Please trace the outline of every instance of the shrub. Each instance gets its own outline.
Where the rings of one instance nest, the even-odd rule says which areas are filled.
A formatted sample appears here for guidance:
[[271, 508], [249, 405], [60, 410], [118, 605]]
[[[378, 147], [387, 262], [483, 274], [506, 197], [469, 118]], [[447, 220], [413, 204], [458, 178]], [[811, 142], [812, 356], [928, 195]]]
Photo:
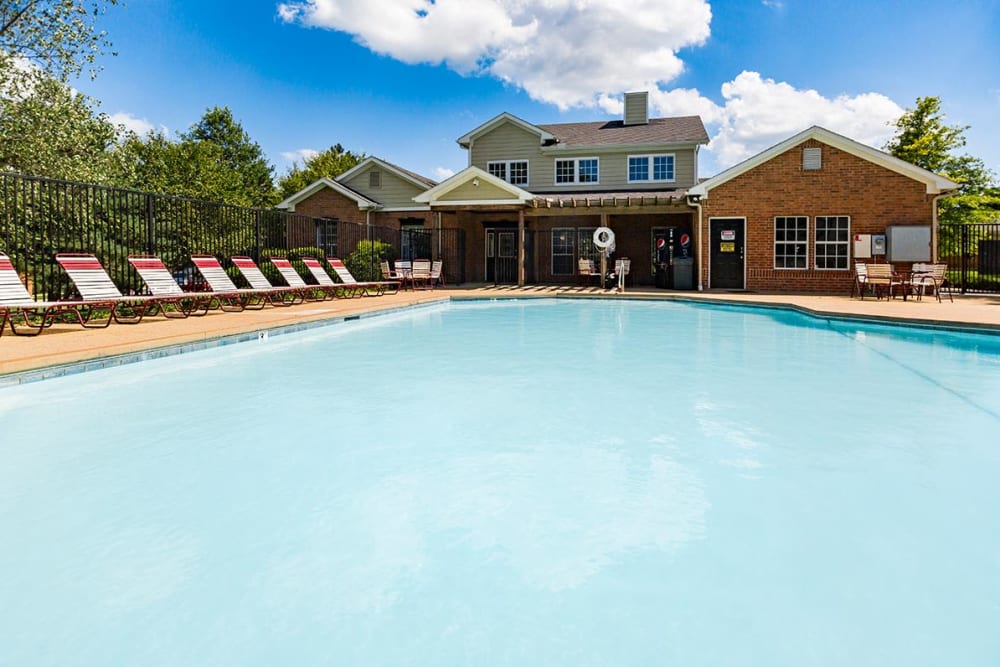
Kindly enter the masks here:
[[361, 282], [381, 280], [382, 276], [380, 263], [385, 260], [391, 263], [398, 258], [398, 253], [392, 245], [379, 241], [361, 240], [355, 250], [344, 259], [344, 263], [353, 276]]

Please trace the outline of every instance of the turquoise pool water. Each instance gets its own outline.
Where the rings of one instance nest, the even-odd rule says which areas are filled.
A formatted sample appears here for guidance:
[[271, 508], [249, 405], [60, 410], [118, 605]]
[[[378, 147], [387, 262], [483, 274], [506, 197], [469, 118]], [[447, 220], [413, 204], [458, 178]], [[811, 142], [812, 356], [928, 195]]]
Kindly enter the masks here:
[[525, 301], [454, 304], [0, 390], [0, 665], [997, 665], [1000, 651], [1000, 338], [822, 322], [786, 312], [659, 303]]

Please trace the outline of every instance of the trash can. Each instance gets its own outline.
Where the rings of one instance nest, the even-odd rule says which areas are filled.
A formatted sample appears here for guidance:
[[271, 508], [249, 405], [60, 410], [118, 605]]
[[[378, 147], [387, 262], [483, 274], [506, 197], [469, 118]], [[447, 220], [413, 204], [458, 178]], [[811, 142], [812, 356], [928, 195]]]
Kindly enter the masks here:
[[675, 258], [673, 263], [672, 274], [673, 289], [682, 290], [694, 290], [694, 258]]
[[670, 266], [664, 263], [658, 263], [655, 268], [655, 273], [654, 278], [656, 288], [663, 289], [668, 289], [672, 287], [673, 281], [673, 277]]

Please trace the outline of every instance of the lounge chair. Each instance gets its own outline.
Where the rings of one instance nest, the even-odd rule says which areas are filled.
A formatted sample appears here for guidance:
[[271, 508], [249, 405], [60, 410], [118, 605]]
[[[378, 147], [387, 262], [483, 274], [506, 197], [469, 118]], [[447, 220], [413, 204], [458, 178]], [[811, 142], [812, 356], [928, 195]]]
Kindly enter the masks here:
[[[121, 324], [137, 324], [146, 316], [159, 312], [170, 317], [187, 317], [178, 312], [181, 308], [178, 299], [170, 297], [123, 295], [107, 273], [96, 256], [89, 253], [57, 253], [55, 259], [69, 276], [84, 302], [100, 304], [101, 309], [110, 306], [110, 319]], [[173, 305], [178, 311], [168, 311], [166, 305]]]
[[321, 283], [316, 285], [308, 285], [287, 258], [271, 257], [270, 262], [279, 272], [288, 285], [303, 290], [306, 299], [314, 301], [330, 299], [337, 295], [336, 285], [331, 282], [334, 288], [328, 286]]
[[252, 288], [262, 292], [271, 304], [277, 306], [288, 306], [302, 303], [306, 299], [309, 289], [300, 287], [290, 286], [285, 287], [272, 285], [259, 269], [251, 257], [244, 256], [233, 256], [231, 260]]
[[269, 301], [269, 294], [271, 290], [243, 289], [237, 288], [216, 257], [211, 255], [192, 255], [191, 260], [208, 285], [211, 291], [232, 299], [233, 303], [223, 309], [238, 310], [249, 309], [258, 310], [264, 308]]
[[89, 328], [106, 328], [111, 322], [112, 316], [96, 321], [91, 320], [96, 312], [105, 310], [110, 311], [115, 307], [115, 300], [101, 301], [36, 301], [22, 282], [10, 258], [4, 253], [0, 252], [0, 336], [7, 325], [14, 335], [37, 335], [50, 326], [63, 314], [72, 314], [80, 325]]
[[361, 282], [357, 281], [340, 259], [332, 257], [328, 257], [327, 262], [337, 275], [340, 280], [346, 285], [356, 287], [361, 294], [379, 296], [383, 294], [389, 289], [393, 293], [397, 293], [401, 284], [397, 281], [377, 281]]
[[[185, 292], [177, 282], [159, 257], [151, 255], [129, 255], [127, 259], [141, 277], [152, 295], [167, 299], [173, 299], [179, 310], [173, 314], [163, 313], [175, 317], [200, 316], [205, 315], [210, 309], [219, 308], [226, 310], [242, 310], [242, 305], [238, 295], [234, 294], [227, 299], [227, 294], [212, 292]], [[231, 303], [239, 304], [239, 308], [225, 308]]]
[[303, 257], [302, 261], [316, 280], [319, 287], [323, 288], [328, 296], [339, 298], [349, 298], [363, 295], [363, 290], [353, 286], [334, 282], [330, 275], [323, 266], [320, 260], [312, 257]]

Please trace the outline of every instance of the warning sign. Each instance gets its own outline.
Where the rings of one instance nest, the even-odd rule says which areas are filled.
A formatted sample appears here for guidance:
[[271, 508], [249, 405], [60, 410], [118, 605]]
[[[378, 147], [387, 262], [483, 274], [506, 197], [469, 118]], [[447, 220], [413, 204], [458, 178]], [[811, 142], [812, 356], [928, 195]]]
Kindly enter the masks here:
[[735, 241], [736, 235], [735, 230], [721, 230], [721, 241]]
[[735, 242], [721, 242], [719, 246], [719, 251], [722, 253], [731, 253], [735, 252]]

